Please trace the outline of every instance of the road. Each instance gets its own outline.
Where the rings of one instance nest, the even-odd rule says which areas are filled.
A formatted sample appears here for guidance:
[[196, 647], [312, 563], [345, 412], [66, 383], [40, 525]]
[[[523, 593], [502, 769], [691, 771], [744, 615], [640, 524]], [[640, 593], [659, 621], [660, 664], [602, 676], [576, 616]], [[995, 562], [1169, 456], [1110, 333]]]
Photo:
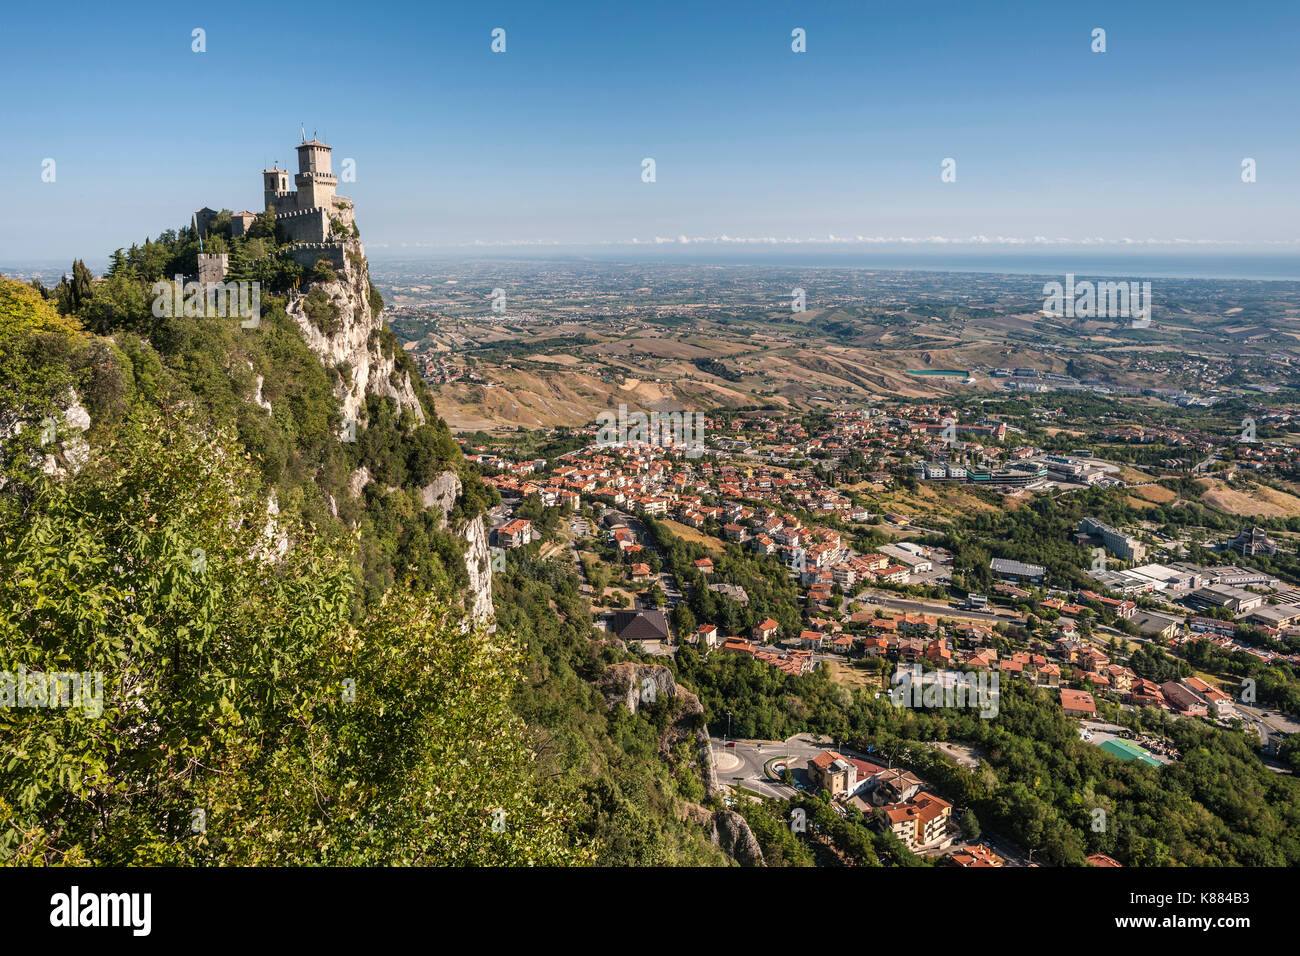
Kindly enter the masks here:
[[831, 739], [809, 734], [797, 734], [785, 741], [741, 740], [731, 741], [735, 746], [728, 746], [728, 741], [721, 738], [712, 738], [711, 745], [719, 783], [723, 787], [741, 787], [768, 797], [788, 799], [798, 794], [795, 788], [768, 780], [764, 772], [764, 765], [774, 757], [788, 757], [790, 766], [797, 779], [806, 780], [806, 768], [807, 760], [831, 746]]
[[[657, 547], [645, 527], [637, 518], [622, 512], [617, 512], [626, 525], [637, 537], [640, 544], [648, 551], [652, 551], [659, 555]], [[670, 573], [665, 570], [661, 570], [658, 575], [658, 583], [665, 596], [668, 606], [666, 610], [670, 610], [682, 602], [683, 596]]]
[[931, 601], [900, 598], [891, 592], [867, 588], [857, 594], [854, 600], [867, 602], [893, 610], [934, 615], [948, 618], [977, 620], [993, 622], [1013, 620], [1019, 620], [1014, 613], [1007, 611], [990, 612], [986, 611], [964, 610]]

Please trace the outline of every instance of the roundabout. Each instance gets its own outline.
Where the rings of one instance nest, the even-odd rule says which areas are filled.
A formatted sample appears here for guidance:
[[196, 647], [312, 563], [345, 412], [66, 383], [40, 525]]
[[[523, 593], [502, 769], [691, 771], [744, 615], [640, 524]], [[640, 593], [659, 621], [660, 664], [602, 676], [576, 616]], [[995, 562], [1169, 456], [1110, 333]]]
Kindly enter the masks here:
[[714, 748], [714, 755], [715, 767], [718, 773], [726, 773], [734, 770], [743, 765], [744, 761], [736, 754], [734, 749], [726, 748]]

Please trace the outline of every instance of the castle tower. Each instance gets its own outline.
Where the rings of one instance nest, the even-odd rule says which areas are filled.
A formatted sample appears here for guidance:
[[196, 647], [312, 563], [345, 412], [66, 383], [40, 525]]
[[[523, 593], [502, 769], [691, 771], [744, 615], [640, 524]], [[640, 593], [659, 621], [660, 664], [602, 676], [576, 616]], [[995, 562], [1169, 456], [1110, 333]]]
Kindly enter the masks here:
[[229, 255], [225, 253], [216, 254], [210, 253], [199, 253], [197, 257], [198, 273], [198, 281], [204, 285], [223, 282], [229, 270]]
[[212, 224], [219, 212], [208, 207], [205, 207], [194, 212], [194, 219], [196, 234], [200, 236], [206, 236], [210, 230]]
[[296, 196], [293, 201], [285, 202], [292, 195], [289, 189], [288, 176], [288, 170], [273, 169], [263, 171], [265, 208], [275, 205], [278, 212], [287, 212], [296, 209]]
[[331, 147], [314, 139], [298, 146], [299, 171], [294, 180], [298, 195], [298, 208], [332, 207], [337, 180], [331, 171]]

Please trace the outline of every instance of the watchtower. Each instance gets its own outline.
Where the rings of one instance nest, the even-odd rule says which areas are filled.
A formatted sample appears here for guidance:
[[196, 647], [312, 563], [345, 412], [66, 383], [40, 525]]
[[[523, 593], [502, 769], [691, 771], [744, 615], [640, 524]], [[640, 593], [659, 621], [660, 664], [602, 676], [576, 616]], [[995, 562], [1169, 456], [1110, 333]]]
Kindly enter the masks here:
[[204, 285], [223, 282], [229, 270], [229, 255], [225, 253], [216, 254], [210, 253], [199, 253], [197, 257], [198, 273], [198, 281]]
[[297, 208], [296, 198], [289, 188], [288, 175], [288, 170], [279, 170], [278, 165], [272, 169], [263, 171], [265, 208], [276, 206], [278, 212], [288, 212]]
[[299, 171], [294, 180], [298, 194], [298, 209], [306, 209], [321, 207], [332, 207], [337, 181], [331, 170], [331, 147], [314, 139], [298, 145]]

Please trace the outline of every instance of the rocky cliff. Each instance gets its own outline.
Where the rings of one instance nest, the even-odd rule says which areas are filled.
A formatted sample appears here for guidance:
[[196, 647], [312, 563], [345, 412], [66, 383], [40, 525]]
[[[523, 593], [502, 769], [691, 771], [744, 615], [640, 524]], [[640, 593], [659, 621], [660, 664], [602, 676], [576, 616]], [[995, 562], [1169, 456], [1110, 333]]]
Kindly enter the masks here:
[[659, 742], [661, 754], [668, 755], [679, 742], [689, 741], [696, 750], [706, 795], [712, 797], [718, 793], [707, 729], [703, 721], [704, 708], [695, 694], [676, 683], [670, 669], [662, 665], [626, 661], [609, 665], [596, 682], [597, 689], [603, 696], [608, 707], [623, 706], [634, 714], [644, 707], [651, 706], [659, 697], [674, 701], [674, 719], [666, 728]]
[[[328, 281], [313, 281], [291, 296], [285, 311], [297, 324], [306, 343], [326, 368], [338, 371], [334, 393], [341, 400], [343, 419], [364, 424], [366, 398], [370, 395], [391, 398], [402, 409], [409, 409], [421, 423], [426, 418], [409, 373], [397, 367], [395, 346], [390, 336], [386, 353], [384, 321], [372, 298], [367, 262], [361, 242], [353, 239], [338, 247], [320, 250], [336, 276]], [[470, 583], [464, 602], [477, 623], [493, 619], [490, 563], [486, 527], [481, 515], [452, 530], [466, 541], [465, 561]], [[441, 510], [443, 526], [463, 489], [456, 472], [448, 470], [420, 491], [423, 507]], [[308, 297], [318, 288], [337, 312], [325, 326], [308, 314]], [[349, 492], [357, 498], [372, 476], [362, 467], [350, 477]], [[316, 249], [295, 248], [295, 256], [312, 274]]]
[[[381, 315], [372, 306], [368, 265], [361, 242], [354, 239], [342, 244], [342, 255], [321, 256], [331, 262], [337, 279], [313, 283], [291, 296], [285, 310], [297, 323], [306, 342], [326, 367], [341, 371], [334, 390], [343, 404], [343, 418], [364, 423], [366, 395], [391, 397], [401, 408], [410, 410], [420, 421], [424, 421], [424, 414], [409, 375], [397, 369], [395, 354], [385, 354], [382, 332], [384, 325]], [[321, 289], [338, 312], [337, 319], [327, 328], [322, 328], [306, 313], [306, 300], [312, 289]], [[315, 249], [295, 251], [295, 258], [306, 264], [310, 275]]]
[[732, 810], [712, 811], [696, 803], [683, 803], [679, 809], [680, 819], [707, 829], [711, 843], [721, 849], [742, 866], [766, 866], [761, 847], [744, 817]]
[[[492, 574], [487, 527], [483, 516], [479, 515], [452, 529], [466, 543], [465, 562], [470, 584], [464, 599], [474, 621], [481, 623], [489, 623], [495, 616], [492, 600]], [[449, 514], [462, 493], [462, 484], [455, 472], [450, 470], [441, 473], [430, 483], [420, 490], [421, 502], [426, 509], [438, 509], [443, 516], [439, 525], [446, 528]], [[369, 470], [363, 466], [355, 470], [349, 478], [349, 491], [353, 498], [360, 497], [364, 488], [372, 479]]]
[[708, 735], [703, 722], [703, 706], [695, 694], [676, 683], [671, 670], [662, 665], [627, 661], [609, 665], [595, 684], [609, 707], [622, 705], [635, 714], [643, 707], [652, 705], [658, 697], [668, 698], [675, 702], [675, 719], [667, 728], [660, 742], [661, 751], [668, 754], [679, 741], [691, 740], [699, 751], [701, 764], [705, 771], [706, 792], [712, 796], [711, 774], [707, 772], [711, 764]]

